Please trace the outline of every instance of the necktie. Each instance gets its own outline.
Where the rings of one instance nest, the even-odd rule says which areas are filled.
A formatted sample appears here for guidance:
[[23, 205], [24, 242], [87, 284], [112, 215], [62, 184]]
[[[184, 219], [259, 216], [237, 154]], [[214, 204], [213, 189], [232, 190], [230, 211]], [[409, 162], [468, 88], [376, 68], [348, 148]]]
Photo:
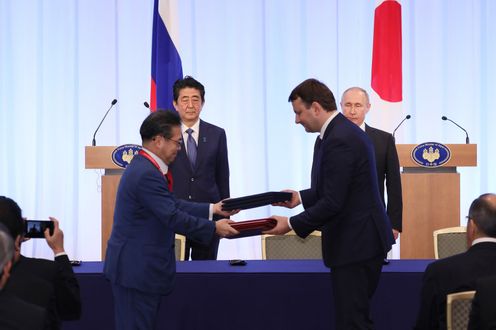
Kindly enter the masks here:
[[197, 146], [195, 141], [192, 135], [193, 131], [190, 127], [186, 131], [188, 135], [187, 144], [187, 154], [191, 165], [194, 169], [196, 163], [197, 153]]
[[171, 173], [170, 167], [165, 175], [166, 179], [167, 179], [168, 189], [171, 193], [172, 192], [173, 182], [172, 171]]
[[312, 166], [311, 175], [311, 187], [314, 188], [316, 187], [320, 170], [321, 154], [321, 149], [322, 139], [318, 136], [315, 143], [314, 148], [313, 162]]

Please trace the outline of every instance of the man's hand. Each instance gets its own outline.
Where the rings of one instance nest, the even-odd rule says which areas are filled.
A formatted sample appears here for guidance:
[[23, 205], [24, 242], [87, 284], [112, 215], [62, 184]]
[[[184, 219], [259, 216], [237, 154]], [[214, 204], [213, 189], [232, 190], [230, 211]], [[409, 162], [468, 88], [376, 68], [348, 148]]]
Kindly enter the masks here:
[[240, 211], [239, 209], [230, 211], [226, 211], [222, 210], [223, 201], [213, 204], [213, 213], [224, 217], [228, 217], [238, 213]]
[[293, 208], [301, 204], [301, 201], [300, 201], [298, 192], [293, 190], [283, 190], [283, 192], [288, 192], [292, 193], [292, 195], [291, 200], [283, 202], [274, 203], [271, 205], [276, 206], [280, 206], [292, 209]]
[[274, 215], [269, 218], [275, 219], [277, 222], [276, 226], [272, 229], [268, 231], [263, 232], [263, 234], [278, 235], [283, 235], [290, 231], [291, 229], [289, 226], [288, 221], [288, 217], [280, 216], [276, 216]]
[[233, 220], [227, 219], [222, 219], [215, 222], [216, 230], [216, 234], [221, 237], [226, 237], [233, 236], [239, 234], [239, 232], [233, 228], [232, 228], [230, 224], [235, 222]]
[[54, 226], [53, 235], [50, 235], [49, 230], [48, 228], [45, 229], [44, 234], [46, 240], [49, 247], [53, 250], [54, 254], [59, 254], [57, 253], [65, 252], [64, 249], [64, 239], [63, 232], [59, 227], [59, 223], [57, 219], [52, 217], [48, 218], [54, 222]]
[[398, 238], [400, 233], [398, 230], [394, 229], [392, 231], [394, 238], [395, 242]]

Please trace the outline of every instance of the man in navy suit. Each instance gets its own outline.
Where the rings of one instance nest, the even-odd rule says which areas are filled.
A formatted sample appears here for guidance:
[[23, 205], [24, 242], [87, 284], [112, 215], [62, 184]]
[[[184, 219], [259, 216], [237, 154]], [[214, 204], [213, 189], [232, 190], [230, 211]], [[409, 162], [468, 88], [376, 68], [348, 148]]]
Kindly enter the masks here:
[[387, 214], [391, 222], [394, 238], [397, 239], [402, 229], [402, 191], [399, 161], [394, 138], [390, 133], [375, 128], [365, 124], [365, 118], [371, 107], [368, 94], [365, 90], [359, 87], [351, 87], [344, 92], [340, 103], [343, 115], [365, 131], [373, 143], [375, 153], [376, 165], [380, 194], [384, 205], [385, 205], [384, 190], [385, 185], [387, 189]]
[[488, 193], [482, 195], [473, 201], [469, 210], [467, 226], [467, 237], [469, 249], [463, 253], [435, 261], [428, 266], [423, 277], [420, 306], [415, 329], [446, 329], [446, 300], [447, 294], [458, 292], [474, 290], [478, 279], [490, 276], [496, 276], [496, 195]]
[[476, 282], [476, 293], [473, 300], [470, 315], [468, 330], [492, 330], [496, 329], [496, 304], [494, 304], [494, 299], [496, 296], [496, 276], [492, 276], [488, 277], [482, 278]]
[[275, 204], [292, 208], [302, 203], [305, 210], [301, 213], [291, 217], [273, 216], [277, 221], [276, 227], [266, 233], [273, 234], [284, 234], [292, 229], [301, 237], [305, 237], [315, 230], [321, 230], [324, 265], [331, 268], [331, 276], [337, 329], [372, 329], [373, 324], [369, 314], [370, 300], [376, 289], [381, 272], [383, 260], [394, 241], [389, 221], [380, 197], [375, 166], [374, 152], [372, 144], [364, 132], [338, 112], [333, 94], [324, 84], [314, 79], [308, 79], [296, 87], [289, 96], [295, 115], [295, 122], [302, 125], [307, 132], [316, 132], [320, 133], [315, 142], [310, 188], [299, 192], [293, 191], [291, 201]]
[[[216, 203], [230, 197], [229, 182], [229, 169], [226, 137], [225, 130], [200, 119], [200, 115], [205, 101], [205, 89], [202, 84], [190, 76], [177, 80], [173, 87], [174, 106], [181, 119], [182, 145], [175, 160], [171, 165], [171, 169], [174, 174], [174, 183], [173, 190], [176, 197], [186, 200], [198, 202]], [[191, 247], [191, 260], [216, 260], [220, 240], [215, 236], [207, 246], [187, 238], [185, 260], [189, 259]], [[221, 217], [214, 217], [215, 221]]]
[[170, 293], [173, 287], [175, 276], [175, 267], [174, 238], [176, 233], [187, 236], [207, 245], [215, 234], [222, 237], [238, 234], [229, 224], [232, 220], [224, 219], [214, 222], [210, 221], [212, 213], [227, 216], [233, 214], [221, 211], [223, 202], [215, 204], [189, 202], [176, 199], [171, 190], [172, 183], [168, 165], [172, 163], [181, 147], [180, 119], [174, 111], [159, 111], [150, 114], [143, 122], [140, 129], [143, 148], [133, 159], [123, 173], [117, 193], [112, 233], [108, 242], [104, 270], [105, 275], [111, 282], [114, 299], [116, 329], [154, 329], [161, 297]]

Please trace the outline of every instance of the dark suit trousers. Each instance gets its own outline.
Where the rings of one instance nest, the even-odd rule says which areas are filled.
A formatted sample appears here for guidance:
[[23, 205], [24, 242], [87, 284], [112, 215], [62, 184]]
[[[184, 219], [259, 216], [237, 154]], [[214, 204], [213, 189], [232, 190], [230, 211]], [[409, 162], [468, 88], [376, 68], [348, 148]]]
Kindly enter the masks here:
[[373, 323], [370, 317], [370, 300], [376, 290], [380, 276], [382, 268], [384, 256], [380, 255], [372, 259], [359, 263], [356, 263], [340, 267], [332, 267], [331, 272], [332, 286], [336, 316], [336, 329], [344, 329], [348, 330], [355, 329], [373, 329]]
[[189, 260], [190, 252], [191, 248], [191, 260], [216, 260], [217, 258], [219, 243], [220, 239], [215, 235], [209, 245], [203, 245], [195, 242], [195, 241], [188, 239], [186, 240], [185, 253], [185, 260]]
[[114, 298], [115, 320], [115, 328], [119, 330], [154, 330], [156, 327], [156, 321], [162, 296], [155, 294], [149, 294], [133, 289], [124, 287], [114, 283], [112, 283], [112, 290]]

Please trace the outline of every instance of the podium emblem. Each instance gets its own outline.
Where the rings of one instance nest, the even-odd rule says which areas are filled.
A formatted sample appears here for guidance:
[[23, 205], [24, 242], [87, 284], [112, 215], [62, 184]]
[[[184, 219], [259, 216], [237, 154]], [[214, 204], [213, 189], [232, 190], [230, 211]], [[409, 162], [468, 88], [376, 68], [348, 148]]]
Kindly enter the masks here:
[[449, 148], [445, 145], [440, 143], [432, 142], [426, 142], [416, 146], [412, 151], [411, 157], [414, 162], [423, 167], [430, 167], [430, 168], [443, 166], [451, 157], [451, 152]]
[[133, 144], [125, 144], [127, 145], [122, 145], [117, 147], [112, 153], [112, 159], [115, 165], [119, 166], [123, 168], [124, 168], [130, 163], [134, 156], [138, 154], [139, 150], [143, 149], [142, 148], [141, 146]]

